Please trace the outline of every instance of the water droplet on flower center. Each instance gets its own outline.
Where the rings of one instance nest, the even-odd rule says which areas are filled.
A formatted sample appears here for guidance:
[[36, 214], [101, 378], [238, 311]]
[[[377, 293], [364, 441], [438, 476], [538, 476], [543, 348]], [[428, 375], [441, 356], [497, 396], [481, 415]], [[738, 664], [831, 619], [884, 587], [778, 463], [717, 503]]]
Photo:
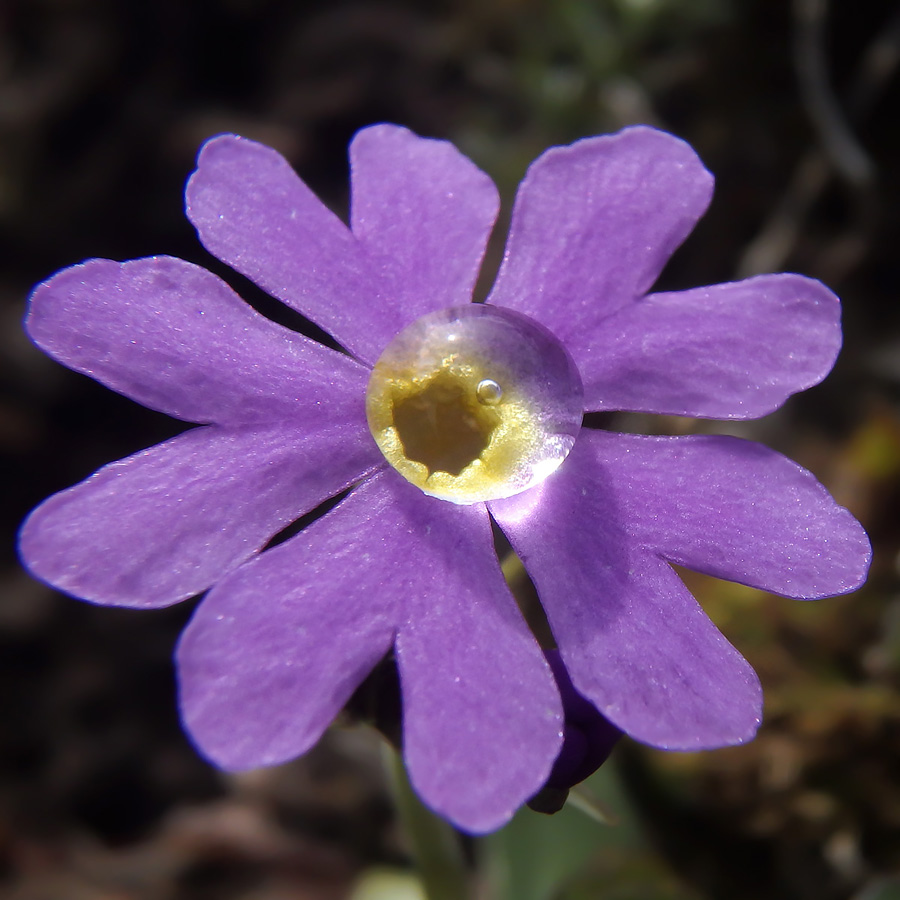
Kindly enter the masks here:
[[457, 503], [469, 503], [511, 496], [537, 484], [560, 465], [572, 447], [581, 425], [583, 392], [579, 374], [568, 352], [548, 330], [523, 314], [485, 304], [470, 304], [429, 314], [411, 324], [393, 339], [376, 363], [367, 388], [366, 409], [370, 430], [387, 460], [403, 477], [431, 495]]

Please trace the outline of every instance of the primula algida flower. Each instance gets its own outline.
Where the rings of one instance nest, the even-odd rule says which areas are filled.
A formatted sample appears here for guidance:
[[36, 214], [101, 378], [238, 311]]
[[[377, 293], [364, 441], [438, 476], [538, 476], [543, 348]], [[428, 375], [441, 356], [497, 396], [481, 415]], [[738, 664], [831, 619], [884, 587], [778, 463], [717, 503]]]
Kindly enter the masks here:
[[[34, 290], [26, 324], [31, 338], [58, 361], [147, 406], [201, 426], [102, 469], [84, 482], [49, 499], [30, 516], [21, 534], [21, 556], [37, 578], [95, 604], [161, 608], [207, 590], [176, 650], [182, 720], [208, 759], [232, 771], [279, 763], [310, 749], [374, 665], [393, 649], [402, 685], [404, 754], [413, 784], [429, 806], [475, 833], [495, 829], [546, 782], [560, 749], [563, 711], [553, 674], [504, 581], [492, 541], [493, 517], [534, 580], [571, 682], [610, 722], [638, 741], [669, 750], [711, 748], [748, 741], [760, 722], [761, 694], [756, 674], [701, 610], [669, 563], [804, 600], [851, 591], [865, 579], [870, 547], [861, 527], [806, 470], [760, 444], [719, 436], [653, 437], [581, 428], [582, 411], [619, 410], [738, 419], [763, 416], [828, 373], [840, 348], [839, 300], [817, 281], [786, 273], [680, 292], [647, 294], [665, 263], [708, 206], [714, 181], [689, 146], [664, 132], [641, 126], [549, 150], [531, 166], [518, 192], [506, 253], [487, 306], [469, 301], [499, 200], [492, 182], [449, 144], [382, 124], [361, 131], [351, 144], [352, 200], [350, 228], [325, 208], [274, 150], [229, 134], [206, 142], [187, 188], [187, 214], [211, 253], [334, 336], [346, 355], [261, 317], [212, 273], [179, 259], [91, 260], [61, 271]], [[287, 525], [350, 487], [339, 504], [296, 535], [259, 553]]]

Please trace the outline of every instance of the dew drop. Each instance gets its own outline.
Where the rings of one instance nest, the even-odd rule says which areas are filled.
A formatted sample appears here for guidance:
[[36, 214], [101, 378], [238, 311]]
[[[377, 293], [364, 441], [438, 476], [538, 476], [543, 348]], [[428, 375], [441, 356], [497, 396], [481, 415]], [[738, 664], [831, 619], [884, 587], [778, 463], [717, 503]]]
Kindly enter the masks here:
[[386, 459], [401, 475], [429, 495], [462, 504], [508, 497], [536, 485], [560, 465], [571, 448], [581, 426], [583, 391], [579, 373], [565, 348], [547, 329], [525, 315], [486, 304], [471, 304], [431, 313], [415, 321], [392, 340], [374, 367], [367, 390], [366, 411], [371, 432]]

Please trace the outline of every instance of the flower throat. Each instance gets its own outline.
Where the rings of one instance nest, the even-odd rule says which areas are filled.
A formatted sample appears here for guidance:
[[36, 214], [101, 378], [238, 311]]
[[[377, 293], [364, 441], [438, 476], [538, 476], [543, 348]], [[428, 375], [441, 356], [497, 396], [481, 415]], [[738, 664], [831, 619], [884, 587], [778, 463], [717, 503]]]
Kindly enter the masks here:
[[500, 413], [486, 405], [488, 401], [479, 394], [479, 385], [497, 383], [486, 379], [473, 386], [470, 380], [447, 368], [439, 371], [423, 385], [420, 391], [396, 400], [393, 405], [393, 422], [405, 455], [409, 460], [423, 464], [429, 470], [429, 476], [437, 472], [443, 472], [459, 477], [464, 469], [476, 461], [489, 446], [494, 432], [502, 420]]

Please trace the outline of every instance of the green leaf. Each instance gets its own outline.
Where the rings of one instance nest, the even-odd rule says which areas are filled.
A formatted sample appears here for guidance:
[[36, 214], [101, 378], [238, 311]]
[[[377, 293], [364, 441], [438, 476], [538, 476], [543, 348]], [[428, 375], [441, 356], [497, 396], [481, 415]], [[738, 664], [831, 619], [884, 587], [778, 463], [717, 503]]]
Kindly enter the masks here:
[[603, 824], [569, 803], [558, 813], [548, 816], [525, 809], [521, 810], [505, 828], [479, 842], [490, 887], [487, 895], [498, 900], [549, 900], [558, 896], [561, 885], [572, 880], [598, 852], [604, 849], [615, 850], [642, 843], [631, 813], [627, 808], [613, 767], [605, 766], [586, 783], [591, 794], [597, 796], [594, 804], [597, 809], [610, 810], [620, 823], [614, 826]]

